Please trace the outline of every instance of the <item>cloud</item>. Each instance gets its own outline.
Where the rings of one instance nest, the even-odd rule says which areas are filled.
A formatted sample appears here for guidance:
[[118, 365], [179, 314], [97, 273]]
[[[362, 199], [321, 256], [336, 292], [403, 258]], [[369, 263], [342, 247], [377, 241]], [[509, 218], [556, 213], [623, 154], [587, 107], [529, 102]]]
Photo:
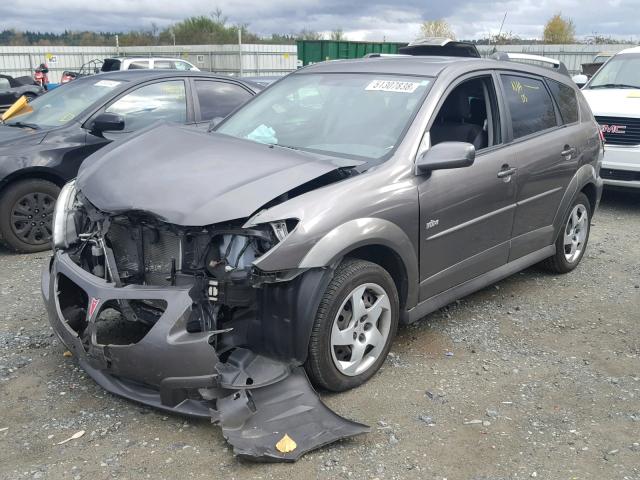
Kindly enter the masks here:
[[317, 31], [329, 31], [341, 27], [349, 38], [356, 40], [410, 41], [418, 35], [420, 22], [428, 19], [445, 18], [451, 25], [459, 38], [479, 38], [498, 31], [504, 13], [508, 12], [504, 30], [525, 38], [541, 37], [544, 24], [551, 15], [560, 12], [573, 19], [579, 36], [587, 36], [595, 33], [625, 38], [637, 36], [640, 29], [637, 16], [640, 0], [449, 0], [445, 2], [418, 0], [354, 0], [350, 1], [326, 0], [237, 0], [233, 1], [189, 0], [178, 2], [174, 0], [111, 0], [107, 2], [88, 2], [84, 0], [0, 0], [0, 29], [10, 28], [60, 32], [66, 30], [123, 31], [149, 28], [153, 22], [162, 28], [191, 15], [209, 15], [216, 7], [220, 7], [231, 23], [249, 24], [250, 30], [263, 35], [274, 33], [295, 33], [305, 28]]

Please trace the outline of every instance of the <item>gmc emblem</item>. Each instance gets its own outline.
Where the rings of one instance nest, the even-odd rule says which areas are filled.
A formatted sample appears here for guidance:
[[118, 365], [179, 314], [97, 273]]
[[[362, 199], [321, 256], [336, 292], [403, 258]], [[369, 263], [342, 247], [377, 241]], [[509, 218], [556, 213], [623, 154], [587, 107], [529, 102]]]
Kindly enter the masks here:
[[613, 125], [601, 124], [600, 126], [603, 133], [618, 134], [625, 134], [626, 132], [626, 125]]

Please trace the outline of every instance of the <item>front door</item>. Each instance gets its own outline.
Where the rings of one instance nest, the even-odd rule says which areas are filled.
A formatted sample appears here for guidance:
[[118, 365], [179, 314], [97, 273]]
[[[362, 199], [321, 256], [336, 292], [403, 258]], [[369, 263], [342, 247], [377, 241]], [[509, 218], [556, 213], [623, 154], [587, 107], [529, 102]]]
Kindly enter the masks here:
[[508, 259], [510, 234], [512, 229], [515, 206], [516, 190], [513, 176], [511, 147], [504, 145], [502, 132], [504, 128], [501, 119], [493, 75], [487, 74], [465, 79], [449, 92], [430, 128], [431, 145], [446, 141], [460, 141], [474, 144], [477, 153], [474, 165], [464, 168], [434, 171], [419, 184], [420, 221], [420, 299], [425, 300], [506, 263]]

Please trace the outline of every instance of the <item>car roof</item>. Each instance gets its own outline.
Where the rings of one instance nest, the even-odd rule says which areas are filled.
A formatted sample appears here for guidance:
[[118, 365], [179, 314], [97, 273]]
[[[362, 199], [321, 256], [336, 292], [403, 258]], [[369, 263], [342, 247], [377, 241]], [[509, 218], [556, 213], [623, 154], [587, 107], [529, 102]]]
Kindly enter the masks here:
[[98, 74], [79, 78], [73, 82], [82, 81], [89, 81], [96, 78], [108, 80], [113, 80], [131, 82], [142, 82], [151, 80], [175, 77], [188, 78], [205, 78], [240, 83], [251, 88], [253, 91], [259, 91], [255, 83], [245, 81], [241, 78], [215, 74], [201, 71], [177, 70], [141, 69], [135, 69], [133, 70], [120, 70], [108, 72], [102, 72]]
[[626, 49], [622, 50], [616, 54], [627, 54], [640, 53], [640, 46], [636, 46], [638, 47], [633, 47]]
[[180, 58], [175, 57], [157, 56], [121, 56], [119, 57], [109, 57], [104, 60], [117, 60], [121, 61], [130, 60], [175, 60], [184, 61], [188, 63], [192, 63], [187, 60]]
[[455, 70], [459, 72], [487, 69], [497, 69], [512, 70], [549, 77], [569, 84], [567, 76], [547, 68], [513, 61], [466, 57], [426, 56], [409, 56], [399, 55], [397, 56], [371, 57], [367, 58], [347, 60], [332, 60], [309, 65], [299, 70], [294, 74], [313, 73], [366, 73], [381, 74], [414, 75], [435, 77], [441, 74], [446, 70]]

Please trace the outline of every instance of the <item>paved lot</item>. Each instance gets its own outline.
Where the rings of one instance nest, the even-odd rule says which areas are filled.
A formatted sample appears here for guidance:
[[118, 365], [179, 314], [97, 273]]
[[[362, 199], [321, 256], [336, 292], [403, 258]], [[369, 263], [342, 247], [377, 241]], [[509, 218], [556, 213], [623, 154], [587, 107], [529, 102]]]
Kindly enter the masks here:
[[[289, 478], [293, 479], [322, 478], [387, 479], [395, 478], [454, 479], [640, 479], [640, 194], [607, 192], [594, 222], [589, 248], [581, 266], [569, 276], [554, 276], [533, 268], [462, 300], [401, 331], [384, 369], [365, 386], [347, 393], [322, 397], [339, 414], [372, 425], [372, 433], [324, 448], [291, 465], [268, 465], [243, 462], [233, 457], [219, 430], [205, 421], [193, 421], [163, 414], [115, 397], [103, 391], [78, 368], [73, 358], [66, 358], [48, 326], [39, 293], [39, 271], [47, 255], [16, 256], [0, 250], [0, 478], [104, 479], [109, 478]], [[55, 444], [82, 429], [85, 436], [61, 445]]]

